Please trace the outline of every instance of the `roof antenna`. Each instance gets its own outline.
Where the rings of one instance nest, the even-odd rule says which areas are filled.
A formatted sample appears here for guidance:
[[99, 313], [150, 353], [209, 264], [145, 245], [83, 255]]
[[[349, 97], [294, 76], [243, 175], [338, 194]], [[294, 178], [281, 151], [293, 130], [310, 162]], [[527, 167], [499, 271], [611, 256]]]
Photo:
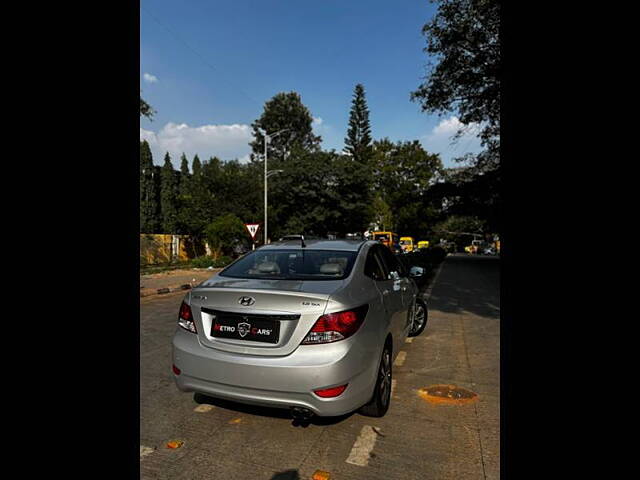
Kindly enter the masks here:
[[302, 248], [306, 248], [306, 245], [304, 241], [304, 236], [302, 235], [300, 235], [301, 245]]

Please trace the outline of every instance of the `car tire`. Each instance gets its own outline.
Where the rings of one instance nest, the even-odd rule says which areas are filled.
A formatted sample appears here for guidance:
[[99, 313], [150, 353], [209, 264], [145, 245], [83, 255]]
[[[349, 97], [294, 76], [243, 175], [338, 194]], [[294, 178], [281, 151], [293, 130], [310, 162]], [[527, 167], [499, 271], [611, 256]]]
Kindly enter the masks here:
[[410, 329], [408, 333], [408, 337], [414, 337], [420, 335], [424, 330], [427, 324], [428, 318], [428, 310], [427, 305], [425, 301], [421, 299], [416, 299], [415, 305], [410, 314], [413, 316]]
[[362, 407], [360, 411], [363, 415], [373, 417], [381, 417], [385, 415], [389, 407], [391, 399], [392, 372], [391, 349], [390, 345], [386, 344], [383, 350], [379, 365], [374, 393], [370, 402]]

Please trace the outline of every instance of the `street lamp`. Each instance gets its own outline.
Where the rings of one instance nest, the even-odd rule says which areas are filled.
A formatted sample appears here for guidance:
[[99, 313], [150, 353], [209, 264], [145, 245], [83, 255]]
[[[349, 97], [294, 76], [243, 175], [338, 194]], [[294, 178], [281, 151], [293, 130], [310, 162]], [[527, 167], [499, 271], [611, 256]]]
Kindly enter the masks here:
[[290, 129], [283, 129], [273, 134], [269, 135], [266, 131], [262, 129], [257, 129], [262, 133], [264, 137], [264, 243], [266, 246], [268, 237], [267, 224], [267, 179], [269, 175], [281, 172], [283, 170], [277, 170], [268, 172], [267, 167], [267, 145], [271, 140], [273, 138], [289, 130]]

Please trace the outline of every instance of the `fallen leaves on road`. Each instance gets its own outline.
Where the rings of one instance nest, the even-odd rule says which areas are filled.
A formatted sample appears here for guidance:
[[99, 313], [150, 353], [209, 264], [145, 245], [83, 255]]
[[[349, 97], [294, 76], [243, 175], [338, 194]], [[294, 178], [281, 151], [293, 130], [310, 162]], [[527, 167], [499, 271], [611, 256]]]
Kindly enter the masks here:
[[184, 441], [176, 440], [175, 441], [171, 441], [166, 444], [167, 448], [174, 449], [176, 449], [182, 447], [184, 443]]
[[228, 422], [230, 424], [238, 424], [242, 422], [242, 419], [238, 417], [233, 419]]

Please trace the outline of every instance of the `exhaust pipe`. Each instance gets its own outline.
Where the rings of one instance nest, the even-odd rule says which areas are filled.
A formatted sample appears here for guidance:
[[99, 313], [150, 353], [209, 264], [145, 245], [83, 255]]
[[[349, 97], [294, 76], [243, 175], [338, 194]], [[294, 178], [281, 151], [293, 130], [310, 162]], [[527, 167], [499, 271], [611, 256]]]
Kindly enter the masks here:
[[307, 422], [315, 415], [312, 411], [306, 408], [302, 407], [291, 407], [291, 414], [293, 419], [299, 422]]

